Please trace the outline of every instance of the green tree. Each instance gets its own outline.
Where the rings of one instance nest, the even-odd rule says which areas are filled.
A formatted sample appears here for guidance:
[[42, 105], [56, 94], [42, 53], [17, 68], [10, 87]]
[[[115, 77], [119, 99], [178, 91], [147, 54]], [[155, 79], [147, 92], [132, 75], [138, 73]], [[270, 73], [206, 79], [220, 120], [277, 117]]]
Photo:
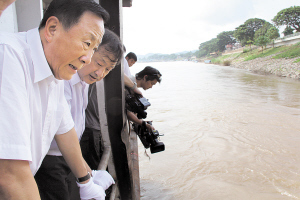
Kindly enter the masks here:
[[264, 45], [265, 47], [269, 42], [270, 41], [268, 37], [264, 35], [262, 35], [258, 37], [255, 41], [255, 43], [257, 46], [261, 46], [262, 48], [262, 54], [263, 52]]
[[217, 36], [217, 42], [218, 50], [222, 52], [223, 51], [225, 50], [225, 46], [228, 44], [232, 44], [236, 43], [236, 41], [233, 35], [234, 33], [234, 31], [226, 31], [219, 33]]
[[294, 29], [289, 26], [286, 26], [286, 27], [282, 33], [285, 35], [283, 36], [286, 36], [292, 34], [293, 34]]
[[234, 37], [244, 46], [246, 44], [247, 44], [248, 39], [248, 35], [246, 33], [247, 29], [245, 25], [246, 24], [243, 24], [241, 25], [235, 29], [234, 33]]
[[250, 39], [248, 41], [247, 40], [245, 44], [249, 45], [251, 50], [251, 45], [254, 44], [254, 41]]
[[170, 57], [171, 60], [176, 60], [177, 59], [177, 55], [175, 54], [171, 54]]
[[205, 56], [206, 54], [207, 56], [207, 52], [204, 50], [198, 50], [197, 54], [197, 58], [200, 58]]
[[273, 27], [274, 27], [273, 25], [268, 22], [265, 22], [262, 27], [255, 32], [254, 36], [254, 40], [258, 38], [258, 37], [262, 35], [266, 35], [268, 30]]
[[199, 47], [199, 54], [198, 54], [199, 56], [202, 55], [204, 56], [209, 54], [210, 53], [218, 51], [217, 40], [217, 38], [214, 38], [210, 40], [205, 42], [201, 43]]
[[265, 20], [257, 18], [251, 18], [244, 22], [245, 23], [236, 28], [235, 32], [234, 33], [234, 37], [240, 41], [242, 45], [248, 44], [246, 43], [249, 41], [255, 41], [255, 32], [261, 28], [263, 27], [263, 26], [266, 22]]
[[267, 37], [271, 40], [272, 40], [273, 46], [274, 49], [274, 40], [279, 37], [280, 37], [279, 31], [276, 27], [272, 26], [274, 27], [269, 28], [266, 34]]
[[289, 26], [296, 30], [298, 32], [300, 32], [300, 6], [292, 6], [292, 7], [284, 9], [278, 12], [277, 15], [271, 20], [274, 22], [276, 26], [280, 26], [284, 25]]

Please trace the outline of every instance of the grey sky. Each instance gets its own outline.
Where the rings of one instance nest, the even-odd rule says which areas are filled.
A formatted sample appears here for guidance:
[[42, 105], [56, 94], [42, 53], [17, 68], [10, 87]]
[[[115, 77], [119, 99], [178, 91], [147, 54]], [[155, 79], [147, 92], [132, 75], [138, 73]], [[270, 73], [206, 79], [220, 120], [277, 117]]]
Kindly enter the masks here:
[[270, 22], [273, 17], [281, 10], [295, 5], [300, 6], [300, 0], [184, 0], [133, 0], [133, 7], [123, 9], [123, 20], [124, 24], [123, 31], [123, 37], [127, 52], [132, 51], [140, 55], [151, 53], [165, 53], [167, 54], [198, 49], [200, 43], [207, 41], [215, 37], [223, 31], [228, 31], [233, 30], [250, 18], [260, 18]]

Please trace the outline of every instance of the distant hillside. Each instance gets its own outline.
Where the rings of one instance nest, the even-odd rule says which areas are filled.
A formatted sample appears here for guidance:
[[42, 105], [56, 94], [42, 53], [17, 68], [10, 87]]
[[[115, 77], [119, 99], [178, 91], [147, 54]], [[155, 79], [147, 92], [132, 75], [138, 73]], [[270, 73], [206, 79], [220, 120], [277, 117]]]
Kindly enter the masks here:
[[197, 50], [193, 50], [191, 51], [187, 51], [179, 52], [171, 54], [152, 53], [151, 53], [144, 55], [137, 55], [138, 59], [138, 62], [158, 62], [169, 61], [184, 60], [188, 60], [192, 59], [192, 57], [196, 55]]

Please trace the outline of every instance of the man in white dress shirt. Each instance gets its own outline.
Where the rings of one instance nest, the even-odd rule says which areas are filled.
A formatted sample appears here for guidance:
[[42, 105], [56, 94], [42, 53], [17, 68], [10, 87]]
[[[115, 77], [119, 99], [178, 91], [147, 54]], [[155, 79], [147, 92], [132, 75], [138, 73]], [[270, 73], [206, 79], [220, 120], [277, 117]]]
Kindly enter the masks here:
[[[88, 102], [88, 92], [89, 84], [102, 80], [120, 61], [123, 53], [122, 48], [122, 44], [118, 36], [110, 30], [106, 29], [101, 43], [93, 56], [90, 64], [88, 64], [81, 69], [73, 76], [71, 80], [64, 80], [64, 89], [65, 97], [67, 101], [74, 121], [78, 139], [80, 140], [85, 128], [85, 112]], [[49, 200], [51, 199], [56, 200], [60, 199], [65, 200], [75, 200], [77, 191], [72, 189], [73, 175], [68, 176], [71, 171], [64, 159], [59, 149], [55, 140], [53, 140], [49, 151], [35, 177], [40, 193], [42, 200]], [[92, 174], [101, 173], [104, 180], [99, 180], [110, 186], [114, 182], [112, 177], [105, 171], [93, 171]]]
[[125, 75], [130, 78], [132, 76], [130, 71], [129, 67], [132, 67], [137, 61], [137, 57], [135, 53], [131, 52], [130, 52], [126, 55], [127, 56], [123, 58], [124, 72]]
[[[136, 63], [137, 59], [136, 53], [130, 52], [125, 56], [127, 57], [123, 57], [124, 75], [124, 82], [127, 87], [132, 88], [135, 93], [142, 95], [141, 91], [136, 87], [136, 83], [131, 80], [132, 76], [129, 67], [131, 67]], [[125, 47], [124, 46], [124, 51], [126, 51]]]
[[107, 12], [98, 4], [91, 0], [53, 0], [46, 12], [39, 28], [33, 29], [26, 32], [13, 34], [5, 33], [0, 33], [0, 131], [0, 200], [13, 199], [31, 200], [40, 199], [38, 189], [33, 176], [37, 171], [49, 149], [51, 142], [54, 137], [66, 161], [77, 178], [79, 183], [81, 198], [86, 199], [94, 198], [98, 200], [104, 199], [105, 194], [102, 187], [94, 183], [88, 172], [83, 160], [73, 121], [66, 101], [64, 97], [64, 89], [63, 80], [69, 80], [83, 65], [91, 62], [91, 57], [101, 41], [104, 33], [104, 23], [109, 16]]

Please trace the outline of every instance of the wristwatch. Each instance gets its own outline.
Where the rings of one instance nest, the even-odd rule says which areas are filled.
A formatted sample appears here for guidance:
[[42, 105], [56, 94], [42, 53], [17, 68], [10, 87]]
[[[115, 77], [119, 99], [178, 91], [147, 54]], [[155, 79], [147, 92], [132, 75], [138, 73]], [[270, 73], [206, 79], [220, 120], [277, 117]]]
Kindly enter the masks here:
[[137, 83], [135, 81], [134, 84], [130, 89], [133, 90], [137, 87]]
[[83, 182], [90, 179], [91, 176], [89, 172], [88, 171], [87, 175], [79, 178], [76, 178], [76, 180], [78, 183]]

